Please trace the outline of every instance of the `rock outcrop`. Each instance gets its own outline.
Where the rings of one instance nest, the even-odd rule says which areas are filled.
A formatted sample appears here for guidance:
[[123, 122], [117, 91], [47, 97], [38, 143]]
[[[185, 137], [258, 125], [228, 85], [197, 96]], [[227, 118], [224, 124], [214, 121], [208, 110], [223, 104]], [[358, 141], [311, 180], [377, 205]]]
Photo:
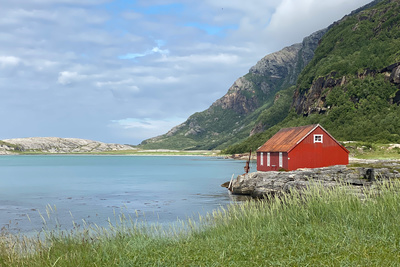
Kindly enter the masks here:
[[298, 114], [302, 114], [307, 115], [317, 113], [323, 113], [327, 111], [330, 107], [325, 105], [326, 96], [329, 94], [330, 90], [335, 87], [344, 85], [346, 83], [346, 79], [344, 76], [341, 78], [335, 79], [335, 73], [331, 73], [325, 77], [321, 77], [315, 80], [308, 91], [302, 91], [296, 90], [293, 99], [292, 107], [295, 109]]
[[249, 114], [258, 108], [263, 104], [262, 98], [268, 98], [274, 95], [279, 90], [295, 84], [300, 71], [310, 62], [313, 57], [319, 41], [328, 29], [323, 29], [312, 34], [304, 39], [302, 43], [299, 43], [286, 47], [279, 51], [268, 55], [261, 59], [249, 70], [249, 74], [239, 78], [234, 83], [229, 89], [226, 95], [214, 102], [211, 107], [222, 107], [222, 109], [229, 109], [243, 115]]
[[[253, 83], [244, 77], [240, 77], [242, 78], [237, 79], [234, 83], [229, 89], [226, 95], [216, 101], [212, 104], [211, 108], [220, 107], [223, 109], [229, 109], [243, 115], [248, 114], [252, 112], [259, 107], [259, 103], [256, 96], [256, 91], [257, 89]], [[265, 93], [270, 93], [271, 89], [267, 82], [263, 82], [261, 85], [261, 90]]]
[[96, 153], [108, 151], [116, 151], [133, 150], [134, 148], [128, 145], [113, 144], [109, 144], [90, 140], [74, 138], [43, 137], [35, 137], [31, 138], [20, 138], [3, 140], [0, 146], [0, 154], [10, 154], [18, 152], [32, 152], [55, 153]]
[[[326, 97], [334, 87], [341, 86], [346, 86], [347, 82], [346, 75], [339, 78], [335, 78], [336, 74], [337, 73], [333, 72], [324, 77], [320, 77], [314, 80], [310, 88], [306, 91], [301, 91], [297, 90], [294, 95], [292, 106], [298, 114], [308, 115], [318, 113], [324, 113], [332, 107], [325, 105]], [[394, 103], [400, 104], [400, 62], [399, 62], [386, 67], [381, 70], [373, 70], [367, 69], [358, 75], [358, 79], [364, 79], [368, 76], [374, 76], [377, 74], [384, 74], [387, 80], [399, 88], [397, 92], [391, 100]]]
[[361, 193], [364, 188], [369, 187], [379, 180], [396, 179], [400, 178], [400, 164], [395, 164], [395, 168], [373, 168], [359, 167], [349, 168], [345, 166], [336, 166], [312, 169], [300, 169], [295, 171], [285, 172], [256, 172], [238, 176], [237, 179], [233, 180], [230, 189], [233, 194], [245, 195], [249, 195], [256, 198], [266, 198], [289, 192], [291, 190], [304, 190], [312, 186], [321, 185], [327, 188], [346, 185], [351, 190], [356, 193]]

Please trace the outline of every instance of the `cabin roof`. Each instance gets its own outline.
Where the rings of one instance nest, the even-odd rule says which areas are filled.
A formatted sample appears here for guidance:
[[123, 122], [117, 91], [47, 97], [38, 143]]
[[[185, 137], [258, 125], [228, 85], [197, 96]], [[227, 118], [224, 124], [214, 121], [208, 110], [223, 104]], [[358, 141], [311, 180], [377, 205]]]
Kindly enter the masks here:
[[317, 124], [313, 124], [315, 125], [299, 126], [301, 127], [284, 128], [279, 131], [273, 136], [263, 145], [256, 151], [260, 152], [287, 152], [299, 143], [310, 133], [316, 128], [321, 125]]

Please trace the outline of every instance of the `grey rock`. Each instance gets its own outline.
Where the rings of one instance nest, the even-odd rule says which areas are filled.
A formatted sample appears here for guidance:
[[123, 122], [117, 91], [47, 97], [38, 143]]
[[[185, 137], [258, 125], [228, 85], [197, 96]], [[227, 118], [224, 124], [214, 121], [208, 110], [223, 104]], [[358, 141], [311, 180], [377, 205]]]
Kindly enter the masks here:
[[228, 109], [233, 110], [240, 114], [247, 114], [255, 110], [258, 106], [257, 99], [251, 98], [246, 97], [245, 92], [251, 93], [256, 90], [253, 83], [248, 80], [244, 77], [240, 77], [242, 78], [237, 79], [234, 83], [229, 89], [226, 95], [214, 102], [211, 107], [220, 107], [223, 109]]
[[295, 171], [285, 172], [278, 172], [274, 171], [266, 172], [255, 172], [238, 176], [232, 183], [231, 190], [233, 194], [248, 195], [258, 198], [270, 197], [296, 190], [302, 191], [309, 187], [320, 185], [327, 188], [346, 186], [357, 194], [362, 194], [363, 188], [370, 187], [377, 182], [384, 180], [400, 178], [400, 173], [393, 171], [387, 168], [374, 169], [374, 180], [367, 179], [370, 168], [356, 167], [358, 168], [349, 168], [345, 166], [334, 166], [314, 169], [300, 169]]
[[283, 48], [281, 51], [270, 54], [261, 59], [256, 65], [250, 68], [249, 72], [255, 74], [267, 75], [271, 77], [279, 79], [284, 77], [291, 73], [291, 69], [296, 65], [297, 56], [299, 52], [302, 48], [302, 44], [298, 43], [288, 47]]
[[390, 80], [391, 82], [396, 84], [400, 84], [400, 66], [397, 66], [397, 67], [393, 69], [391, 74], [390, 76]]

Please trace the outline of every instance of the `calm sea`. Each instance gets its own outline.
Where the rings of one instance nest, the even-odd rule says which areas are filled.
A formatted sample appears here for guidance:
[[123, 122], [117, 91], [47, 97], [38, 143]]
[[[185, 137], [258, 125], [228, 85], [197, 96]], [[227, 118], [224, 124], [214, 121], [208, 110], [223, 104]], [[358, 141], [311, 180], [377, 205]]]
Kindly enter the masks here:
[[94, 223], [100, 226], [108, 226], [108, 219], [115, 221], [120, 213], [152, 223], [169, 224], [188, 217], [206, 213], [232, 202], [236, 201], [221, 184], [231, 179], [232, 174], [236, 175], [243, 173], [244, 161], [230, 160], [213, 157], [173, 156], [115, 156], [36, 155], [32, 156], [0, 156], [0, 226], [12, 232], [30, 233], [41, 230], [46, 220], [47, 227], [52, 228], [58, 222], [62, 229], [72, 229], [73, 221], [78, 224]]

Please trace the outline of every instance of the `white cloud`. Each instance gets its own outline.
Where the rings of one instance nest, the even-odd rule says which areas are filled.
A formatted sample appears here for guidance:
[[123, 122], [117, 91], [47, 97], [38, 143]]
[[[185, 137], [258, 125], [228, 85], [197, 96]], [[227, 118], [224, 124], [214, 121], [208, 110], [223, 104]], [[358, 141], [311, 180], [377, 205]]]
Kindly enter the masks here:
[[0, 66], [3, 68], [11, 66], [12, 67], [17, 66], [21, 61], [21, 59], [17, 57], [11, 56], [0, 56]]
[[143, 57], [154, 54], [167, 55], [170, 53], [168, 49], [162, 49], [159, 47], [154, 47], [150, 50], [148, 50], [142, 53], [130, 53], [123, 55], [118, 56], [119, 59], [134, 59], [136, 58]]
[[181, 81], [180, 80], [180, 79], [176, 77], [170, 76], [165, 77], [153, 76], [150, 75], [148, 76], [137, 78], [140, 79], [141, 83], [145, 84], [149, 84], [153, 85], [156, 84], [160, 85], [175, 84]]
[[57, 3], [53, 0], [15, 0], [11, 1], [7, 0], [0, 0], [0, 4], [2, 4], [10, 6], [18, 6], [43, 5], [63, 4], [67, 4], [82, 5], [82, 6], [89, 5], [95, 5], [112, 1], [113, 0], [87, 0], [83, 1], [81, 0], [57, 0]]
[[124, 129], [132, 129], [136, 128], [145, 129], [155, 129], [159, 128], [160, 123], [164, 124], [165, 123], [164, 121], [160, 121], [154, 120], [148, 118], [140, 119], [126, 118], [128, 119], [115, 120], [111, 122], [115, 123]]
[[133, 80], [129, 79], [127, 80], [112, 81], [100, 82], [96, 82], [96, 86], [99, 87], [112, 87], [112, 88], [129, 85], [132, 88], [136, 91], [139, 91], [139, 88], [136, 86], [132, 84], [134, 84]]
[[95, 82], [96, 86], [100, 88], [104, 88], [111, 91], [112, 95], [116, 98], [120, 100], [127, 101], [132, 101], [132, 97], [134, 97], [140, 90], [140, 89], [132, 79], [127, 79], [129, 80], [110, 81], [102, 82]]
[[87, 76], [85, 75], [81, 75], [76, 72], [64, 71], [63, 71], [59, 73], [58, 79], [58, 83], [62, 85], [68, 85], [73, 83], [78, 82], [82, 80]]
[[163, 62], [183, 62], [189, 64], [226, 64], [226, 65], [238, 63], [239, 59], [238, 55], [221, 53], [219, 54], [212, 55], [202, 54], [193, 54], [185, 56], [169, 57], [164, 57], [160, 59], [156, 61]]
[[140, 89], [136, 86], [132, 85], [134, 86], [127, 86], [116, 88], [112, 88], [111, 91], [114, 97], [117, 99], [124, 101], [132, 101], [132, 98], [134, 98], [136, 94]]
[[276, 38], [275, 40], [281, 43], [287, 40], [291, 42], [298, 42], [311, 33], [326, 27], [333, 23], [335, 21], [341, 19], [344, 15], [349, 13], [353, 10], [370, 2], [370, 0], [355, 0], [351, 1], [343, 0], [330, 1], [310, 0], [305, 0], [301, 1], [295, 0], [282, 0], [280, 4], [276, 8], [275, 12], [272, 14], [270, 22], [265, 33]]

